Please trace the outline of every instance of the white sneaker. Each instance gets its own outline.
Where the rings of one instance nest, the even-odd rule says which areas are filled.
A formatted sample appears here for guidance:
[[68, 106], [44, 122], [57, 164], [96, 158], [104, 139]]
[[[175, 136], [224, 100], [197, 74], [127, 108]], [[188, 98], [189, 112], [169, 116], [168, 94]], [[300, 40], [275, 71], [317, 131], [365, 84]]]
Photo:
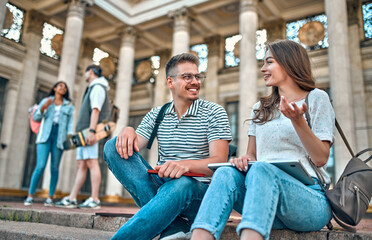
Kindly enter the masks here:
[[100, 201], [99, 199], [96, 203], [91, 196], [88, 199], [84, 201], [84, 203], [78, 205], [79, 208], [85, 208], [100, 209]]
[[24, 200], [24, 204], [25, 206], [29, 206], [33, 205], [33, 198], [31, 197], [27, 197], [25, 201]]
[[75, 199], [71, 201], [69, 200], [69, 196], [67, 196], [62, 199], [62, 200], [55, 203], [55, 207], [68, 208], [77, 208], [77, 200]]
[[182, 232], [180, 232], [173, 234], [161, 239], [162, 240], [187, 240], [191, 239], [191, 232], [185, 233], [181, 231]]

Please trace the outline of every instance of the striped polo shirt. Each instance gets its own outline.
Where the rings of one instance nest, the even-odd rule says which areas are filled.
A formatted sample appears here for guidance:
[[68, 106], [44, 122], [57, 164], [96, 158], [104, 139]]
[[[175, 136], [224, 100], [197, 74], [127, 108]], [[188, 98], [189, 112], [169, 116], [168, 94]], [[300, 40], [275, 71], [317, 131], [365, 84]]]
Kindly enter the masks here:
[[[157, 137], [159, 145], [159, 160], [158, 164], [160, 165], [169, 160], [195, 160], [204, 159], [209, 157], [209, 142], [220, 139], [231, 141], [232, 139], [231, 131], [226, 111], [221, 105], [197, 98], [191, 105], [184, 115], [179, 120], [174, 109], [174, 102], [172, 101], [165, 113], [164, 119], [159, 126]], [[149, 140], [155, 124], [156, 119], [161, 107], [155, 107], [144, 117], [136, 132], [147, 140]]]

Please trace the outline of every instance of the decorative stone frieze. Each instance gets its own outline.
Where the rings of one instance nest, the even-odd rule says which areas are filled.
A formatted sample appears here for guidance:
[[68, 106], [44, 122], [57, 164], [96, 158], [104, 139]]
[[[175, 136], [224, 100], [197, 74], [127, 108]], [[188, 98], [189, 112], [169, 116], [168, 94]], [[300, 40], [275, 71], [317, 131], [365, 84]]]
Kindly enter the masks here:
[[121, 36], [121, 42], [122, 46], [130, 47], [133, 48], [135, 44], [136, 39], [138, 36], [138, 31], [132, 26], [127, 26], [123, 28], [122, 27], [119, 31], [119, 35]]
[[174, 30], [175, 32], [180, 31], [189, 31], [189, 16], [188, 11], [186, 7], [185, 7], [172, 11], [170, 11], [168, 15], [171, 19], [174, 19]]
[[43, 26], [44, 22], [48, 20], [48, 18], [44, 15], [42, 13], [38, 12], [35, 10], [31, 10], [26, 13], [25, 30], [27, 33], [31, 32], [36, 34], [38, 35], [42, 35]]
[[258, 2], [257, 0], [241, 0], [240, 3], [241, 4], [240, 7], [240, 12], [252, 11], [257, 12], [257, 8]]
[[221, 36], [219, 35], [212, 35], [214, 36], [207, 37], [204, 39], [206, 44], [208, 45], [208, 55], [211, 55], [220, 56], [221, 50], [220, 52], [221, 40]]
[[277, 19], [272, 21], [264, 23], [263, 28], [266, 29], [267, 33], [267, 40], [268, 42], [272, 42], [278, 39], [285, 39], [286, 37], [286, 28], [285, 21], [282, 19]]
[[87, 58], [92, 59], [94, 51], [95, 48], [98, 47], [98, 44], [94, 41], [88, 38], [85, 38], [83, 41], [83, 51], [82, 56], [83, 58]]
[[353, 1], [349, 0], [347, 2], [348, 23], [349, 27], [351, 25], [358, 24], [359, 26], [359, 22], [358, 13], [361, 12], [361, 2], [359, 1], [351, 0]]
[[69, 2], [68, 0], [69, 6], [68, 17], [73, 17], [84, 18], [85, 12], [85, 8], [93, 5], [93, 0], [70, 0]]

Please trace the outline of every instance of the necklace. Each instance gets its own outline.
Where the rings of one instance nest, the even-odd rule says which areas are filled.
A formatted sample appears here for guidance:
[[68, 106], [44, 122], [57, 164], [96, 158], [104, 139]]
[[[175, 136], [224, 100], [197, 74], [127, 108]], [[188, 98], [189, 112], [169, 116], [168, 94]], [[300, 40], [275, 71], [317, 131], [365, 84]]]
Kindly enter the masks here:
[[304, 99], [306, 96], [303, 96], [296, 98], [290, 101], [288, 99], [288, 102], [296, 102]]

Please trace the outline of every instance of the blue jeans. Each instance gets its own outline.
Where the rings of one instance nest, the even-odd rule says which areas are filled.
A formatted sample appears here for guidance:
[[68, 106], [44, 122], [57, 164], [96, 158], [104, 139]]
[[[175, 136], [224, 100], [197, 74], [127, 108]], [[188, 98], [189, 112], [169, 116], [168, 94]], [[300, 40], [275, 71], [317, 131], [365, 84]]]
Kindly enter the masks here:
[[55, 192], [58, 180], [59, 174], [59, 167], [61, 158], [63, 151], [57, 147], [58, 129], [58, 124], [54, 124], [52, 128], [50, 135], [48, 139], [45, 143], [38, 143], [36, 147], [37, 153], [37, 163], [32, 175], [29, 191], [30, 194], [34, 194], [45, 169], [48, 158], [50, 152], [51, 154], [51, 169], [50, 167], [51, 174], [50, 183], [49, 196], [53, 197]]
[[176, 179], [159, 178], [158, 175], [148, 174], [147, 170], [153, 168], [142, 158], [140, 154], [135, 152], [128, 160], [121, 158], [116, 149], [116, 137], [106, 143], [104, 149], [104, 158], [109, 168], [119, 181], [131, 195], [136, 203], [141, 209], [125, 224], [119, 229], [112, 239], [146, 240], [151, 239], [161, 233], [169, 226], [177, 228], [184, 218], [187, 222], [192, 222], [196, 215], [203, 197], [207, 189], [207, 185], [189, 177], [183, 177]]
[[271, 164], [264, 162], [256, 162], [249, 170], [246, 176], [234, 168], [228, 167], [219, 168], [215, 173], [207, 192], [203, 200], [196, 218], [191, 228], [192, 230], [196, 228], [204, 229], [208, 231], [217, 239], [219, 239], [232, 210], [233, 209], [242, 214], [242, 219], [236, 230], [238, 234], [244, 229], [253, 229], [262, 235], [265, 239], [269, 239], [270, 229], [289, 229], [297, 231], [314, 231], [322, 229], [332, 218], [332, 213], [329, 203], [319, 185], [306, 186], [296, 179]]

